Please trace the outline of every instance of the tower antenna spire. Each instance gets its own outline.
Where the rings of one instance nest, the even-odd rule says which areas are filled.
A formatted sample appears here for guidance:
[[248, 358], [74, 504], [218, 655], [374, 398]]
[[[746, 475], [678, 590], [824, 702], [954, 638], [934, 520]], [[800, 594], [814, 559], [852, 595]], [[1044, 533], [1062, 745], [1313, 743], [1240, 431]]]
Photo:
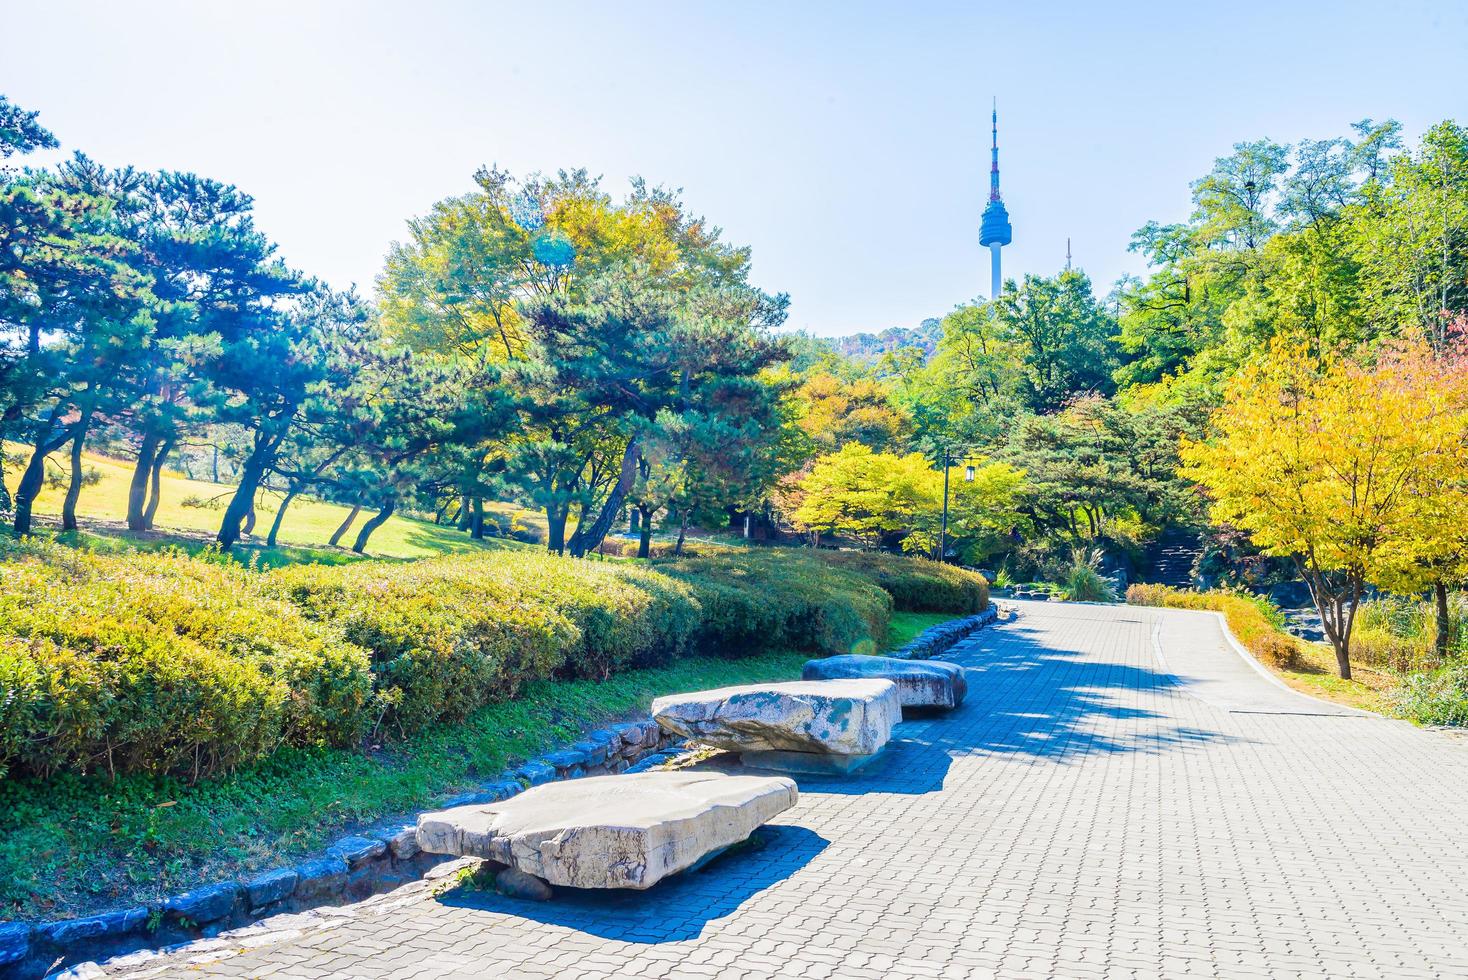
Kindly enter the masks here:
[[1065, 268], [1069, 272], [1072, 268], [1071, 239], [1068, 236], [1067, 240], [1066, 263]]
[[997, 136], [997, 98], [995, 96], [991, 113], [991, 121], [992, 127], [990, 189], [989, 202], [1000, 202], [999, 163]]

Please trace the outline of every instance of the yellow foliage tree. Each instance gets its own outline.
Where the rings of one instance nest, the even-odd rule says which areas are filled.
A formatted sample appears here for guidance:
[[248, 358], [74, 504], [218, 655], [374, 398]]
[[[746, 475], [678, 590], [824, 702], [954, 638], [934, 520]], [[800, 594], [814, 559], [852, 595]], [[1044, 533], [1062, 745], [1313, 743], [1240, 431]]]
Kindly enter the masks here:
[[1318, 356], [1303, 344], [1281, 338], [1229, 383], [1224, 406], [1213, 416], [1214, 438], [1183, 444], [1184, 472], [1209, 492], [1213, 520], [1242, 528], [1266, 554], [1291, 557], [1311, 589], [1342, 678], [1350, 678], [1350, 633], [1366, 584], [1415, 583], [1450, 546], [1468, 516], [1468, 497], [1464, 485], [1468, 387], [1462, 359], [1436, 356], [1426, 343], [1414, 339], [1388, 345], [1373, 359]]
[[[901, 455], [876, 452], [859, 442], [850, 442], [834, 453], [819, 457], [799, 485], [798, 504], [789, 517], [796, 528], [819, 535], [828, 532], [852, 537], [869, 548], [900, 538], [904, 551], [928, 553], [937, 551], [943, 500], [943, 475], [920, 453]], [[1025, 473], [1004, 463], [978, 463], [974, 466], [974, 479], [954, 482], [950, 496], [950, 542], [958, 539], [974, 557], [980, 557], [1010, 530], [1026, 523], [1019, 501]]]

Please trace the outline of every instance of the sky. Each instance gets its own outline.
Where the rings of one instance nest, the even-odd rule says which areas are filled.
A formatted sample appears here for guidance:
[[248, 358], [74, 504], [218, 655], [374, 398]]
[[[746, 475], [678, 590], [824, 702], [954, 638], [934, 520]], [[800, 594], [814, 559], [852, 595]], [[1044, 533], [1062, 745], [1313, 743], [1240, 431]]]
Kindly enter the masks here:
[[990, 267], [977, 235], [987, 188], [990, 98], [999, 99], [1002, 191], [1015, 230], [1004, 274], [1052, 274], [1064, 265], [1066, 244], [1103, 294], [1119, 276], [1145, 269], [1126, 246], [1145, 220], [1180, 221], [1189, 213], [1188, 186], [1237, 141], [1268, 137], [1282, 142], [1347, 134], [1353, 120], [1396, 117], [1411, 140], [1445, 117], [1468, 123], [1468, 0], [1156, 2], [638, 2], [247, 2], [0, 0], [0, 92], [40, 115], [64, 145], [108, 164], [191, 171], [237, 185], [255, 198], [257, 221], [290, 264], [340, 287], [355, 282], [368, 293], [389, 245], [437, 199], [470, 191], [475, 169], [493, 163], [518, 174], [584, 166], [620, 195], [633, 175], [681, 190], [688, 206], [752, 249], [754, 283], [792, 296], [790, 326], [826, 336], [912, 325], [987, 293]]

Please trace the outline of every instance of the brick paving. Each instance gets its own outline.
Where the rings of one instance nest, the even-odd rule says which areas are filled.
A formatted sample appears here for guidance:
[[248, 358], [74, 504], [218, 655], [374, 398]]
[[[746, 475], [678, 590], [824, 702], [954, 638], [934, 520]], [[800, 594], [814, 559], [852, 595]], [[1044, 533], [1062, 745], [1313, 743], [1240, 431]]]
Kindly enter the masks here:
[[976, 635], [951, 654], [970, 670], [970, 700], [958, 712], [903, 723], [885, 759], [849, 780], [801, 779], [802, 802], [765, 830], [763, 848], [740, 851], [643, 894], [565, 896], [541, 905], [419, 882], [353, 907], [269, 921], [238, 938], [214, 940], [112, 973], [123, 975], [309, 978], [652, 977], [729, 978], [796, 977], [1468, 977], [1468, 740], [1364, 714], [1346, 714], [1274, 686], [1240, 659], [1209, 614], [1125, 607], [1021, 603], [1019, 619]]

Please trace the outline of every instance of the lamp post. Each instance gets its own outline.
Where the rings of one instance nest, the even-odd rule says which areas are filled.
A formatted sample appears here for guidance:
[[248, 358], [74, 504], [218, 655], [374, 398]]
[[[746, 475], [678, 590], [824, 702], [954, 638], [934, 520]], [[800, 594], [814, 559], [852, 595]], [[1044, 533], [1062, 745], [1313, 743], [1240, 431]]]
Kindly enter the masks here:
[[[940, 538], [936, 560], [946, 563], [946, 546], [949, 506], [949, 470], [954, 458], [953, 447], [947, 447], [942, 452], [943, 472], [943, 502]], [[973, 449], [967, 447], [960, 447], [965, 454], [965, 482], [973, 482], [975, 478], [975, 466], [967, 460]]]

